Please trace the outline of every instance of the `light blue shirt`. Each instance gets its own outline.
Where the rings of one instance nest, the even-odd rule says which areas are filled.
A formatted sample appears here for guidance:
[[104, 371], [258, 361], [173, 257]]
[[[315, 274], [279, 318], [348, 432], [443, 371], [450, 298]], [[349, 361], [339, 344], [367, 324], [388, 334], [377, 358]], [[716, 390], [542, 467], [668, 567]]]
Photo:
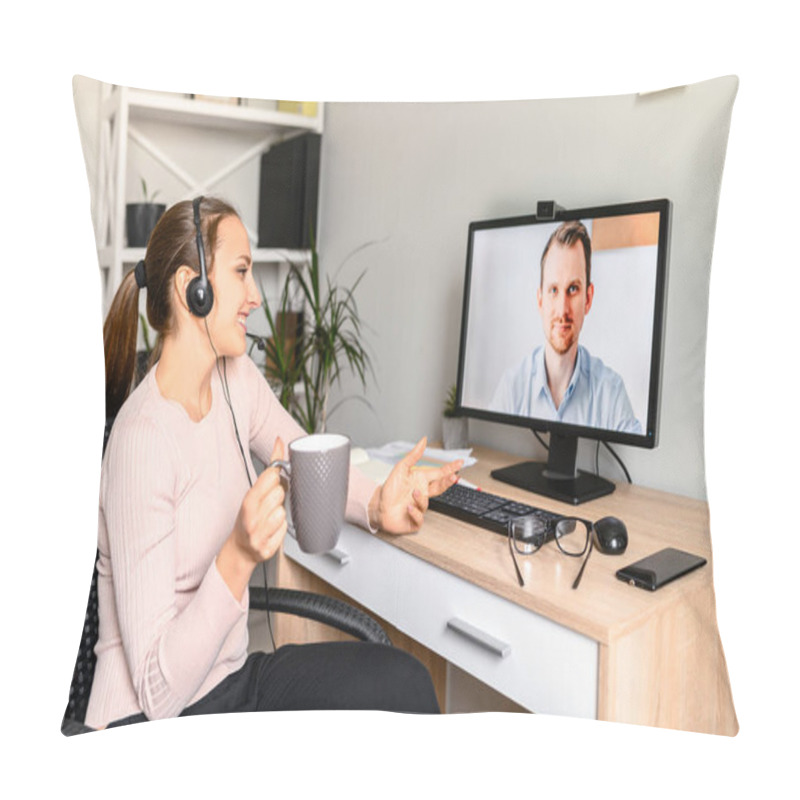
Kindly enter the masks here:
[[517, 366], [506, 371], [502, 377], [490, 405], [490, 410], [517, 416], [547, 419], [589, 427], [641, 434], [643, 428], [634, 413], [621, 376], [608, 367], [598, 358], [591, 356], [585, 347], [579, 345], [575, 366], [570, 382], [560, 406], [556, 408], [547, 383], [543, 346], [538, 347]]

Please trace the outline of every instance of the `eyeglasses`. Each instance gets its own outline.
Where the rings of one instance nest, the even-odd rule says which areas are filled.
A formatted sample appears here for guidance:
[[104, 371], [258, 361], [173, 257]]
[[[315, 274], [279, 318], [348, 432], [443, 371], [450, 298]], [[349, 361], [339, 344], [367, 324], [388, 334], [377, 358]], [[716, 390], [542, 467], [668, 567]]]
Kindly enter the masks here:
[[565, 518], [558, 520], [554, 526], [536, 515], [530, 515], [510, 520], [508, 524], [508, 544], [520, 586], [525, 585], [515, 554], [530, 555], [535, 553], [548, 541], [554, 539], [560, 551], [565, 555], [573, 557], [587, 556], [572, 586], [573, 589], [577, 589], [585, 567], [594, 545], [594, 524], [582, 518]]

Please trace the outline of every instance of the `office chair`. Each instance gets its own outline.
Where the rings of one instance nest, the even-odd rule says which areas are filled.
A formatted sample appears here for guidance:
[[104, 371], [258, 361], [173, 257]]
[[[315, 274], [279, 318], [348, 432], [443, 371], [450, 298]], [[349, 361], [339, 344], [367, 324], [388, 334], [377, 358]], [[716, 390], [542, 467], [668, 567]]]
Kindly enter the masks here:
[[[391, 641], [379, 623], [363, 611], [335, 598], [303, 591], [272, 588], [267, 591], [264, 587], [250, 587], [250, 609], [292, 614], [331, 626], [360, 640], [391, 646]], [[98, 638], [97, 554], [96, 555], [83, 629], [69, 692], [69, 697], [61, 727], [62, 734], [69, 736], [92, 731], [84, 722], [96, 664], [94, 648]], [[104, 433], [103, 448], [104, 452], [114, 418], [107, 420]]]

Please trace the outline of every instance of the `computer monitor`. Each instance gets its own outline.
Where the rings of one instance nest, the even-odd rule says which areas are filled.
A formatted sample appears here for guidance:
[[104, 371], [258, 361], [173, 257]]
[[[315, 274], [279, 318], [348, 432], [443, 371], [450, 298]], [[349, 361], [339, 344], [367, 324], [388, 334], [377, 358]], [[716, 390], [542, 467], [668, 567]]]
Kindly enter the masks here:
[[550, 433], [548, 462], [527, 461], [492, 473], [493, 477], [534, 492], [575, 504], [613, 492], [615, 484], [599, 476], [576, 468], [578, 437], [649, 448], [657, 446], [671, 202], [663, 199], [572, 210], [556, 210], [547, 220], [534, 215], [472, 222], [469, 226], [457, 387], [457, 410], [461, 415]]

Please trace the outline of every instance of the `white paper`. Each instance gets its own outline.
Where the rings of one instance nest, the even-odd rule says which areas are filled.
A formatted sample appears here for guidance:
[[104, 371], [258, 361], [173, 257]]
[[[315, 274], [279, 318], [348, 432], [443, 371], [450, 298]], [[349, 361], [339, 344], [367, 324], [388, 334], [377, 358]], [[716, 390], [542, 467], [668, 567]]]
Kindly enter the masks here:
[[[395, 464], [411, 451], [416, 444], [412, 442], [395, 441], [378, 448], [368, 448], [367, 452], [371, 460], [376, 460], [391, 464]], [[446, 463], [461, 458], [464, 462], [464, 467], [469, 467], [478, 462], [471, 455], [472, 449], [447, 450], [436, 448], [426, 448], [418, 464], [425, 467], [425, 461]], [[438, 466], [438, 463], [431, 463], [430, 466]]]

